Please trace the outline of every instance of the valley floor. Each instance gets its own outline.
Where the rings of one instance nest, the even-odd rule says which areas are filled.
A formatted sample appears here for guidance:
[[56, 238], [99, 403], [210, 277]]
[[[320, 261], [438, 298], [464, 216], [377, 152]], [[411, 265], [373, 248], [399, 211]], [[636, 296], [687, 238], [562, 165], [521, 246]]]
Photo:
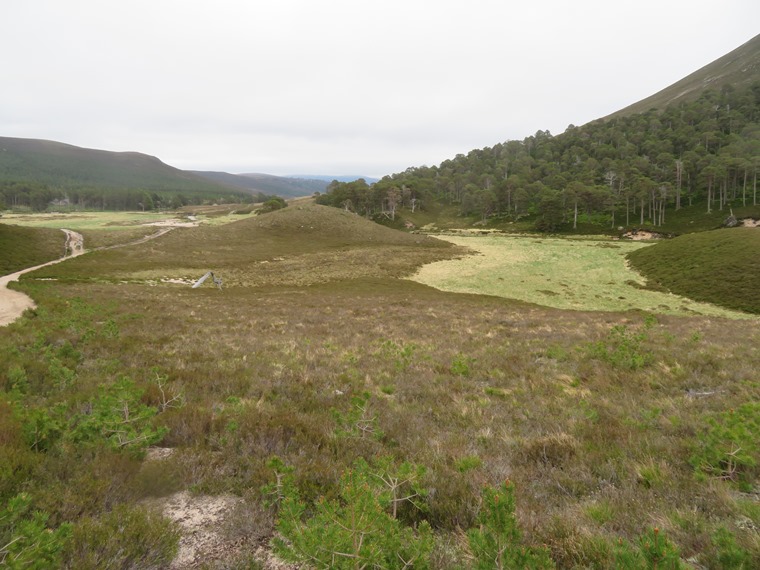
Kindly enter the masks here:
[[621, 240], [575, 239], [483, 235], [479, 236], [439, 236], [447, 241], [473, 250], [477, 254], [425, 265], [412, 277], [415, 281], [447, 291], [493, 295], [525, 301], [560, 309], [618, 311], [641, 310], [659, 314], [715, 316], [738, 319], [757, 318], [751, 315], [705, 303], [696, 302], [684, 297], [645, 289], [646, 279], [629, 267], [625, 259], [627, 253], [652, 244]]
[[[751, 568], [760, 564], [760, 451], [758, 444], [760, 378], [760, 322], [703, 313], [681, 299], [657, 302], [652, 310], [597, 310], [607, 296], [635, 298], [641, 290], [624, 282], [639, 279], [625, 268], [621, 252], [642, 245], [592, 241], [572, 243], [536, 238], [489, 238], [461, 243], [486, 254], [462, 257], [446, 270], [461, 280], [485, 281], [496, 287], [537, 290], [545, 297], [596, 310], [568, 310], [487, 294], [447, 292], [397, 276], [427, 260], [462, 254], [403, 234], [393, 248], [347, 243], [355, 228], [325, 245], [315, 244], [323, 232], [305, 233], [299, 217], [324, 215], [331, 224], [365, 222], [338, 211], [304, 209], [232, 228], [248, 242], [208, 238], [199, 267], [228, 254], [231, 269], [240, 257], [231, 242], [251, 256], [247, 269], [258, 281], [239, 279], [221, 289], [143, 280], [146, 260], [173, 260], [204, 228], [176, 230], [166, 237], [123, 250], [98, 252], [22, 279], [19, 288], [36, 299], [38, 309], [0, 331], [0, 493], [4, 499], [26, 495], [37, 512], [47, 514], [43, 537], [67, 523], [73, 524], [72, 546], [61, 552], [71, 569], [87, 559], [113, 560], [139, 545], [157, 566], [192, 567], [275, 568], [270, 553], [285, 494], [294, 492], [307, 508], [298, 518], [300, 532], [322, 508], [351, 506], [349, 476], [371, 469], [368, 485], [388, 470], [418, 467], [419, 504], [404, 503], [393, 518], [381, 503], [378, 517], [416, 538], [429, 524], [433, 530], [429, 566], [436, 570], [474, 567], [467, 531], [483, 528], [485, 490], [513, 485], [519, 546], [547, 553], [559, 568], [610, 568], [625, 556], [646, 557], [643, 545], [656, 529], [683, 563], [720, 569], [729, 555]], [[346, 525], [335, 510], [336, 524], [318, 534], [325, 545]], [[352, 254], [351, 277], [321, 266], [339, 263]], [[277, 230], [287, 242], [267, 241], [263, 253], [260, 235]], [[318, 269], [337, 278], [298, 281]], [[174, 450], [152, 459], [150, 445]], [[296, 214], [298, 231], [281, 227]], [[165, 515], [154, 520], [149, 504]], [[169, 270], [156, 262], [155, 274]], [[679, 311], [659, 311], [665, 303]]]

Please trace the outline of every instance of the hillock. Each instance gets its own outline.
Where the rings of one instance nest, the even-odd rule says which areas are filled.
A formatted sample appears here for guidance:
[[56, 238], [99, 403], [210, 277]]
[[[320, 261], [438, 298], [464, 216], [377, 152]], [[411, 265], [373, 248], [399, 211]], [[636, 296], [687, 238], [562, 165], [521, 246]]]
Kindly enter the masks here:
[[[139, 280], [169, 278], [195, 279], [208, 270], [218, 272], [228, 285], [261, 285], [305, 284], [365, 277], [396, 277], [409, 274], [422, 264], [451, 256], [458, 250], [449, 244], [430, 237], [410, 234], [381, 226], [352, 213], [313, 204], [294, 206], [217, 227], [201, 227], [176, 230], [158, 240], [119, 250], [97, 252], [89, 259], [73, 260], [49, 273], [79, 279], [132, 279]], [[40, 270], [35, 276], [44, 276], [46, 270]]]
[[690, 298], [752, 313], [760, 313], [760, 231], [756, 228], [731, 228], [687, 235], [661, 242], [651, 247], [641, 249], [629, 254], [628, 258], [635, 268], [645, 275], [652, 285]]

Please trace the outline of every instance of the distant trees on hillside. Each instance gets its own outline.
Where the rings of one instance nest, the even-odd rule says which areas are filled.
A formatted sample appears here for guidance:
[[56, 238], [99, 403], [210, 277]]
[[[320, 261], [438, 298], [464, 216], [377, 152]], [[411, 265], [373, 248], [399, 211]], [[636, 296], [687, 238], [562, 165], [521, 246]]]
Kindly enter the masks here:
[[210, 193], [184, 193], [169, 191], [151, 191], [134, 188], [115, 189], [89, 188], [60, 189], [33, 182], [0, 182], [0, 204], [4, 204], [6, 208], [26, 208], [36, 211], [44, 211], [48, 209], [112, 210], [148, 211], [156, 209], [176, 209], [188, 204], [219, 203], [264, 202], [272, 197], [264, 194], [251, 195], [247, 193], [233, 193], [226, 196]]
[[726, 208], [726, 204], [758, 205], [757, 176], [760, 165], [760, 82], [739, 90], [727, 85], [719, 91], [706, 91], [695, 101], [606, 121], [598, 120], [581, 127], [571, 125], [558, 137], [541, 130], [521, 141], [510, 141], [461, 154], [436, 166], [413, 167], [369, 185], [363, 180], [348, 183], [332, 182], [317, 202], [350, 210], [366, 216], [395, 218], [398, 208], [413, 210], [433, 201], [458, 206], [461, 215], [513, 219], [534, 215], [538, 229], [552, 230], [562, 225], [577, 227], [579, 216], [612, 226], [649, 223], [659, 226], [666, 222], [667, 211], [701, 202], [707, 212]]

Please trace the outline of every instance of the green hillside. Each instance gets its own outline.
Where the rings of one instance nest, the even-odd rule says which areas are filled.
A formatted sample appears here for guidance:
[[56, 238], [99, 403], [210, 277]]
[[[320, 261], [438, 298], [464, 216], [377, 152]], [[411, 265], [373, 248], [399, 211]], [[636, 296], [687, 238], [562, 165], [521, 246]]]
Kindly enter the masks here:
[[61, 257], [64, 253], [65, 235], [59, 230], [47, 228], [31, 228], [4, 224], [0, 224], [0, 275], [5, 275]]
[[760, 313], [760, 228], [732, 228], [683, 236], [632, 252], [627, 256], [633, 266], [646, 276], [650, 284], [690, 298], [752, 313]]
[[250, 192], [209, 180], [167, 165], [157, 158], [136, 152], [114, 152], [82, 148], [53, 141], [0, 137], [0, 195], [8, 207], [25, 206], [40, 209], [53, 199], [67, 200], [73, 205], [88, 208], [117, 209], [150, 209], [157, 201], [170, 202], [173, 197], [180, 196], [179, 202], [200, 202], [206, 199], [210, 200], [233, 199], [239, 201], [250, 196]]
[[760, 165], [760, 67], [752, 72], [752, 84], [702, 90], [694, 100], [674, 103], [663, 110], [650, 110], [571, 127], [557, 137], [543, 130], [520, 141], [513, 140], [458, 155], [435, 166], [412, 167], [369, 185], [361, 181], [329, 184], [327, 192], [318, 198], [319, 203], [351, 210], [381, 222], [402, 228], [406, 220], [418, 225], [439, 224], [422, 212], [454, 212], [460, 226], [476, 225], [510, 231], [536, 230], [545, 232], [620, 234], [632, 228], [648, 228], [668, 235], [719, 227], [731, 208], [742, 208], [743, 217], [760, 217], [760, 199], [757, 182]]
[[760, 34], [724, 56], [705, 66], [666, 88], [642, 100], [609, 115], [606, 119], [645, 112], [651, 109], [664, 110], [667, 106], [697, 100], [704, 90], [740, 89], [752, 85], [760, 73]]

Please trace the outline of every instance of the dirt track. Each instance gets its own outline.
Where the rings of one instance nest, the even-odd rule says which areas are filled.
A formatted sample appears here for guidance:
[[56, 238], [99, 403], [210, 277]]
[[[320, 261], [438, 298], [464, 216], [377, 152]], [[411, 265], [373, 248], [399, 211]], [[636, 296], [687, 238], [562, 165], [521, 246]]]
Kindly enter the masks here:
[[61, 258], [7, 275], [0, 278], [0, 326], [6, 326], [19, 318], [25, 310], [36, 307], [33, 300], [25, 294], [6, 288], [9, 282], [18, 280], [21, 275], [45, 267], [85, 253], [83, 245], [83, 236], [79, 233], [64, 229], [67, 236], [66, 243], [66, 255]]
[[[18, 280], [21, 275], [47, 266], [52, 265], [83, 254], [87, 252], [84, 248], [84, 240], [82, 234], [66, 229], [61, 230], [66, 233], [65, 256], [58, 259], [19, 271], [15, 273], [0, 277], [0, 326], [6, 326], [21, 317], [25, 310], [36, 307], [33, 300], [25, 294], [6, 288], [9, 282]], [[179, 226], [174, 225], [169, 227], [163, 227], [155, 233], [130, 242], [96, 249], [112, 249], [140, 244], [163, 235]]]

